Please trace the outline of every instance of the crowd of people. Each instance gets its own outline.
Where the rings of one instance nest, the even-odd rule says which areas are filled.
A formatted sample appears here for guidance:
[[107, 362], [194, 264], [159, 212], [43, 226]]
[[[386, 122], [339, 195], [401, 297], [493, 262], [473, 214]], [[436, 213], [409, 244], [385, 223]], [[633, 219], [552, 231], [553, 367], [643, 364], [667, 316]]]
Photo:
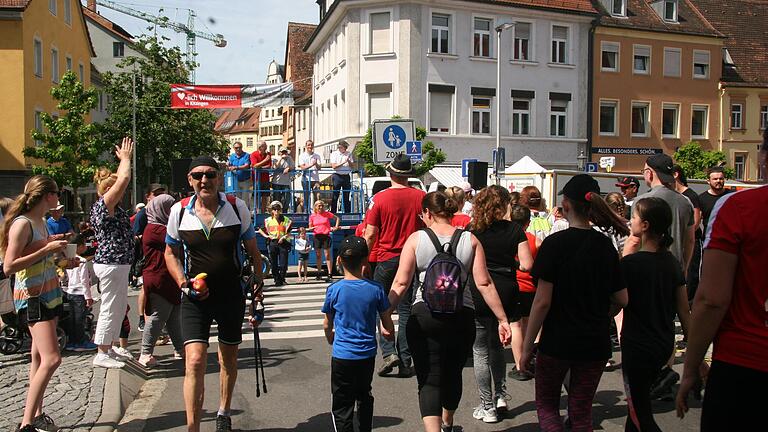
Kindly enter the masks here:
[[[59, 185], [48, 176], [33, 176], [15, 200], [0, 200], [3, 218], [0, 236], [3, 276], [13, 276], [14, 309], [32, 336], [29, 388], [19, 431], [59, 430], [44, 411], [45, 388], [61, 362], [56, 330], [66, 296], [69, 310], [67, 351], [94, 351], [93, 367], [120, 368], [132, 360], [149, 369], [158, 363], [153, 351], [165, 332], [174, 349], [173, 359], [184, 360], [184, 398], [188, 430], [199, 431], [211, 324], [216, 321], [221, 390], [215, 430], [231, 430], [231, 408], [246, 299], [262, 300], [261, 252], [255, 238], [265, 238], [275, 287], [287, 283], [287, 256], [293, 242], [299, 254], [299, 280], [306, 281], [308, 256], [314, 243], [320, 279], [323, 254], [327, 268], [324, 331], [331, 348], [332, 418], [337, 431], [354, 431], [355, 411], [360, 432], [373, 429], [373, 374], [416, 378], [420, 412], [426, 432], [454, 432], [454, 416], [463, 395], [462, 374], [471, 353], [478, 394], [473, 418], [486, 423], [500, 422], [510, 403], [505, 379], [535, 380], [535, 404], [541, 431], [592, 431], [592, 403], [602, 375], [619, 349], [627, 403], [626, 431], [660, 431], [652, 412], [653, 399], [675, 400], [679, 417], [686, 415], [689, 392], [699, 393], [705, 380], [701, 431], [735, 430], [761, 422], [759, 393], [768, 379], [768, 329], [765, 325], [768, 283], [762, 266], [768, 261], [768, 225], [759, 220], [768, 205], [768, 188], [762, 187], [731, 193], [724, 188], [724, 170], [716, 167], [707, 171], [709, 190], [697, 196], [688, 186], [684, 170], [663, 153], [647, 157], [641, 180], [631, 176], [620, 179], [617, 192], [604, 193], [593, 176], [577, 174], [559, 191], [558, 206], [549, 209], [539, 188], [527, 186], [518, 193], [494, 184], [475, 192], [467, 183], [428, 193], [408, 185], [415, 172], [410, 158], [401, 154], [386, 166], [392, 186], [376, 194], [355, 234], [340, 241], [337, 260], [332, 259], [331, 233], [341, 226], [333, 202], [348, 206], [349, 169], [352, 159], [345, 142], [331, 158], [339, 191], [329, 209], [312, 191], [319, 159], [314, 157], [311, 142], [299, 160], [313, 211], [295, 239], [279, 180], [271, 202], [252, 203], [270, 214], [255, 230], [248, 201], [221, 192], [220, 163], [205, 155], [191, 160], [187, 176], [194, 194], [178, 200], [161, 185], [149, 185], [145, 204], [133, 217], [121, 206], [130, 178], [133, 143], [128, 137], [115, 147], [118, 170], [99, 169], [94, 177], [98, 198], [77, 230], [62, 214]], [[140, 276], [139, 312], [143, 334], [138, 359], [126, 348], [130, 326], [127, 299], [132, 276]], [[263, 147], [249, 157], [236, 145], [227, 167], [246, 183], [268, 181], [239, 175], [267, 165]], [[100, 303], [94, 330], [86, 324], [97, 280]], [[672, 369], [677, 349], [686, 348], [682, 378]], [[289, 155], [276, 164], [284, 175], [294, 169]], [[760, 151], [762, 168], [768, 163], [768, 132]], [[567, 391], [567, 416], [560, 416], [561, 388]], [[506, 348], [510, 346], [515, 365], [507, 375]], [[343, 268], [343, 280], [332, 282], [333, 265]], [[712, 341], [714, 345], [711, 366], [704, 358]], [[676, 344], [676, 319], [684, 338]], [[398, 312], [397, 330], [391, 316]]]

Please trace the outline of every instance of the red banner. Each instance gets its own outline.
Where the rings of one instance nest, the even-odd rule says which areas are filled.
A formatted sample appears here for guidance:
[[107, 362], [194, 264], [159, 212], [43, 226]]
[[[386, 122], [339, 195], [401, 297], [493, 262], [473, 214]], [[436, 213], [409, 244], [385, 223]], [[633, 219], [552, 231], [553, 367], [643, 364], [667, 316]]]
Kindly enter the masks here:
[[195, 109], [218, 108], [240, 108], [242, 102], [241, 85], [212, 85], [200, 86], [173, 84], [171, 86], [171, 108], [191, 108]]

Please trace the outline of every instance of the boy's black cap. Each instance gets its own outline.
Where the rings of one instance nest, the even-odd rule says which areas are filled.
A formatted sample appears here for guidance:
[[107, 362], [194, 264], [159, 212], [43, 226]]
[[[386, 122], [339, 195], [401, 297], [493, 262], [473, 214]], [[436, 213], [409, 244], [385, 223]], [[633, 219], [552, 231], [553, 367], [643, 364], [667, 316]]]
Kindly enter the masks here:
[[660, 181], [665, 184], [670, 184], [674, 183], [673, 168], [673, 162], [671, 157], [662, 153], [660, 154], [656, 154], [648, 157], [646, 161], [647, 166], [654, 170]]
[[590, 192], [600, 194], [600, 188], [598, 182], [590, 176], [586, 174], [579, 174], [570, 179], [565, 185], [562, 190], [558, 192], [558, 195], [563, 195], [569, 198], [569, 199], [584, 202], [589, 202], [585, 195]]
[[635, 177], [629, 176], [625, 177], [622, 177], [615, 185], [618, 187], [627, 187], [634, 186], [638, 188], [639, 188], [640, 184], [639, 180]]
[[348, 236], [342, 240], [339, 246], [339, 256], [344, 257], [367, 257], [369, 253], [366, 241], [362, 237], [354, 236]]

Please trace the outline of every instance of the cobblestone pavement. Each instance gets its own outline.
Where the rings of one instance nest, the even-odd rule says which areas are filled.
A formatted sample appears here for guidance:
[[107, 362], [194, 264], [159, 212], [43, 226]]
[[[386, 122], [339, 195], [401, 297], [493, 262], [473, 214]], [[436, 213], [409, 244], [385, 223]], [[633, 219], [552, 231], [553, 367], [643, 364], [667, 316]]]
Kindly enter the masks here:
[[[101, 411], [106, 373], [106, 369], [92, 367], [91, 362], [93, 357], [93, 353], [70, 353], [64, 352], [62, 358], [62, 364], [52, 378], [44, 397], [44, 412], [53, 418], [57, 425], [65, 430], [88, 431], [97, 420]], [[30, 358], [27, 341], [26, 352], [0, 357], [0, 431], [14, 431], [22, 416], [28, 384], [28, 375]]]

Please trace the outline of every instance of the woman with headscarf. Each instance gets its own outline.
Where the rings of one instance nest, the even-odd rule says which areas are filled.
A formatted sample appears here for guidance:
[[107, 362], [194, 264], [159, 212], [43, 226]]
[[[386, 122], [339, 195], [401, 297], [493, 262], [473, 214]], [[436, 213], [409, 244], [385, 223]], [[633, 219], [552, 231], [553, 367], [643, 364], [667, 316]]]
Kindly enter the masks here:
[[166, 227], [171, 208], [174, 203], [174, 198], [166, 194], [162, 194], [153, 198], [146, 208], [148, 223], [143, 233], [142, 243], [145, 260], [143, 271], [143, 289], [147, 303], [145, 308], [146, 322], [142, 340], [141, 355], [138, 362], [143, 366], [148, 368], [156, 365], [156, 360], [153, 355], [154, 346], [165, 325], [167, 329], [175, 349], [174, 357], [180, 360], [183, 349], [181, 334], [180, 309], [181, 291], [166, 267], [164, 256], [165, 249]]

